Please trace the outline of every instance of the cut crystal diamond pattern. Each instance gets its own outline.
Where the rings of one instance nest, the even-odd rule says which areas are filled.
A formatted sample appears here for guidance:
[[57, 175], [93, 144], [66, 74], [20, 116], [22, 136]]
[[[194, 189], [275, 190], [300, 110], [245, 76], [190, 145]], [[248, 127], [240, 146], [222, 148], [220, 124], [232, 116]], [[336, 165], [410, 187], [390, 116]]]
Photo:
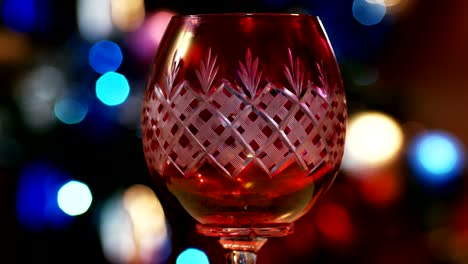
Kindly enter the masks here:
[[267, 85], [265, 88], [263, 93], [259, 96], [255, 102], [255, 105], [264, 112], [267, 116], [271, 118], [278, 127], [284, 119], [285, 120], [291, 109], [296, 103], [289, 98], [280, 90], [276, 88], [271, 85]]
[[[291, 156], [292, 152], [290, 150], [288, 146], [280, 136], [278, 132], [269, 143], [266, 147], [264, 147], [261, 153], [257, 157], [268, 171], [270, 173], [274, 173], [274, 170], [281, 166], [283, 162], [285, 162], [291, 158], [287, 156]], [[280, 157], [280, 159], [277, 158]]]
[[[321, 157], [320, 153], [326, 153], [326, 147], [322, 142], [321, 140], [314, 140], [312, 139], [316, 136], [312, 136], [308, 138], [310, 139], [304, 141], [302, 145], [298, 148], [296, 152], [298, 153], [299, 157], [301, 157], [305, 164], [306, 164], [308, 171], [312, 171], [322, 162], [323, 162], [325, 157]], [[316, 142], [316, 144], [313, 143]]]
[[197, 144], [195, 140], [192, 139], [192, 135], [190, 131], [185, 131], [179, 136], [177, 141], [174, 142], [174, 146], [169, 154], [169, 156], [175, 164], [177, 164], [179, 169], [184, 173], [187, 173], [194, 168], [189, 167], [193, 162], [202, 158], [203, 148]]
[[237, 122], [232, 126], [237, 130], [244, 141], [249, 145], [253, 152], [258, 154], [261, 149], [267, 142], [275, 129], [271, 127], [267, 120], [255, 109], [250, 106], [248, 106], [242, 113]]
[[296, 149], [304, 142], [305, 142], [315, 125], [314, 124], [313, 119], [309, 117], [306, 113], [303, 108], [296, 105], [291, 112], [287, 120], [284, 124], [283, 129], [286, 136]]
[[234, 177], [239, 173], [240, 173], [252, 156], [246, 147], [242, 143], [238, 138], [237, 134], [230, 129], [224, 132], [219, 138], [219, 143], [214, 146], [209, 152], [218, 165], [220, 165], [222, 170], [228, 175]]
[[328, 105], [327, 101], [316, 92], [314, 88], [310, 87], [305, 91], [303, 98], [302, 96], [301, 101], [302, 106], [303, 104], [303, 109], [304, 109], [309, 112], [312, 117], [318, 122], [322, 120], [323, 116], [324, 117], [328, 110]]
[[[227, 176], [235, 177], [251, 162], [255, 162], [271, 176], [290, 162], [299, 162], [307, 172], [311, 173], [325, 161], [333, 166], [340, 162], [343, 150], [346, 115], [346, 104], [343, 93], [337, 89], [329, 89], [325, 74], [321, 72], [319, 87], [305, 77], [305, 70], [299, 58], [293, 58], [289, 49], [289, 66], [284, 66], [285, 76], [291, 86], [287, 88], [274, 86], [272, 82], [267, 82], [265, 86], [259, 87], [261, 75], [259, 58], [253, 59], [249, 49], [244, 63], [240, 62], [238, 73], [242, 83], [238, 84], [223, 80], [218, 83], [213, 83], [220, 67], [215, 65], [218, 57], [211, 54], [211, 49], [195, 73], [203, 89], [192, 89], [192, 84], [185, 80], [174, 87], [164, 87], [165, 92], [156, 85], [145, 107], [143, 119], [147, 128], [143, 132], [144, 148], [152, 167], [162, 174], [165, 164], [170, 163], [183, 174], [188, 176], [207, 160]], [[172, 69], [167, 72], [166, 80], [173, 81], [178, 73], [178, 63], [172, 63]], [[318, 71], [324, 70], [321, 64], [317, 64]], [[244, 95], [245, 89], [249, 90], [247, 96]], [[171, 90], [171, 96], [166, 92]]]
[[193, 115], [193, 113], [198, 110], [202, 100], [187, 84], [184, 84], [175, 95], [170, 105], [175, 116], [177, 116], [185, 125], [189, 121], [189, 117]]
[[149, 147], [145, 147], [144, 152], [149, 153], [148, 157], [151, 165], [153, 167], [158, 171], [162, 171], [163, 167], [163, 163], [159, 162], [162, 160], [165, 160], [166, 156], [165, 152], [156, 138], [155, 138], [150, 141]]
[[191, 118], [188, 127], [189, 132], [191, 132], [194, 137], [198, 142], [201, 145], [205, 148], [209, 148], [219, 140], [220, 128], [222, 128], [226, 125], [217, 117], [216, 110], [211, 107], [205, 103], [200, 107], [199, 111], [195, 112]]
[[345, 132], [345, 128], [344, 123], [347, 117], [346, 108], [345, 102], [336, 100], [333, 100], [330, 105], [332, 105], [327, 114], [327, 117], [329, 117], [328, 127], [324, 133], [326, 140], [330, 147], [328, 151], [330, 154], [329, 158], [333, 162], [337, 162], [343, 154], [344, 148]]
[[243, 102], [233, 89], [226, 85], [222, 84], [214, 93], [208, 100], [217, 110], [221, 116], [225, 117], [230, 122], [234, 121], [245, 106]]

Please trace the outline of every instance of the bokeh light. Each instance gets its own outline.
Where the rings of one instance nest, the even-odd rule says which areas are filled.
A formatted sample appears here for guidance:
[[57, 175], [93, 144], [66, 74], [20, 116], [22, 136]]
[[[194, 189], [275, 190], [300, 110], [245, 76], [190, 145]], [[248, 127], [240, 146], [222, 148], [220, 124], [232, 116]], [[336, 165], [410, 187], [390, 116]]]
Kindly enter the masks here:
[[50, 5], [49, 1], [45, 0], [3, 0], [1, 3], [1, 13], [4, 25], [13, 30], [18, 32], [29, 33], [33, 32], [45, 27], [49, 18], [50, 14], [49, 13]]
[[198, 249], [194, 248], [189, 248], [185, 250], [177, 257], [176, 264], [208, 264], [210, 263], [206, 253]]
[[142, 25], [145, 17], [145, 6], [143, 0], [111, 0], [111, 11], [112, 21], [115, 26], [120, 30], [124, 32], [129, 32], [135, 30]]
[[130, 50], [135, 57], [140, 61], [144, 63], [150, 63], [154, 56], [159, 45], [163, 35], [169, 23], [172, 16], [177, 15], [173, 12], [168, 10], [159, 10], [148, 15], [143, 24], [139, 29], [129, 34], [127, 39]]
[[364, 112], [351, 116], [346, 137], [345, 153], [343, 159], [343, 169], [348, 170], [354, 170], [369, 169], [384, 165], [393, 160], [401, 149], [403, 142], [403, 133], [401, 127], [393, 118], [386, 114], [378, 112]]
[[402, 15], [406, 12], [410, 11], [412, 7], [417, 1], [405, 0], [385, 0], [384, 3], [387, 8], [387, 15], [391, 15], [393, 17], [397, 17]]
[[70, 221], [69, 217], [61, 211], [57, 202], [57, 194], [61, 186], [68, 178], [65, 174], [44, 162], [37, 161], [25, 165], [22, 170], [20, 176], [17, 186], [16, 197], [16, 207], [18, 221], [25, 229], [32, 230], [41, 230], [47, 228], [58, 228], [66, 226]]
[[384, 0], [385, 7], [386, 6], [395, 6], [401, 4], [401, 2], [404, 2], [408, 0]]
[[346, 208], [339, 204], [334, 202], [328, 202], [316, 207], [315, 217], [316, 215], [315, 222], [318, 230], [329, 242], [339, 244], [348, 244], [353, 241], [355, 236], [354, 232], [354, 228], [351, 221], [351, 217], [349, 213]]
[[104, 202], [103, 206], [100, 208], [99, 221], [99, 227], [98, 225], [100, 239], [104, 254], [106, 259], [112, 263], [130, 263], [135, 253], [135, 243], [133, 239], [132, 227], [132, 223], [127, 211], [124, 209], [122, 199], [122, 193], [118, 192]]
[[388, 170], [382, 170], [377, 172], [373, 172], [368, 175], [361, 175], [356, 179], [358, 180], [357, 185], [363, 198], [370, 204], [376, 207], [384, 208], [393, 204], [401, 198], [403, 191], [403, 187], [404, 185], [400, 175], [397, 174], [396, 170], [386, 169]]
[[130, 87], [128, 81], [125, 76], [119, 73], [113, 72], [107, 72], [98, 79], [96, 83], [96, 94], [99, 100], [105, 104], [109, 106], [113, 106], [121, 104], [126, 100], [130, 92]]
[[10, 65], [24, 62], [30, 58], [32, 47], [31, 43], [27, 40], [29, 39], [21, 33], [16, 33], [5, 29], [1, 30], [0, 28], [0, 64]]
[[363, 25], [368, 26], [375, 25], [381, 22], [384, 17], [385, 17], [386, 13], [386, 8], [385, 4], [381, 1], [358, 0], [354, 0], [352, 8], [353, 15], [356, 20]]
[[464, 165], [464, 148], [456, 137], [444, 131], [430, 131], [416, 136], [409, 147], [409, 152], [410, 164], [418, 179], [424, 183], [432, 185], [437, 185], [444, 184], [449, 182], [459, 175]]
[[16, 85], [16, 97], [24, 122], [32, 131], [39, 132], [47, 131], [55, 122], [54, 106], [56, 99], [61, 97], [65, 93], [67, 84], [66, 80], [65, 73], [57, 67], [48, 65], [41, 65], [26, 73]]
[[113, 31], [113, 25], [111, 15], [111, 7], [110, 0], [77, 0], [77, 9], [78, 28], [80, 33], [83, 38], [91, 42], [94, 42], [100, 40], [105, 39], [109, 37]]
[[71, 216], [75, 216], [80, 215], [86, 212], [89, 208], [92, 202], [92, 195], [90, 190], [87, 185], [81, 182], [77, 181], [69, 181], [59, 189], [57, 197], [57, 201], [60, 208], [63, 212]]
[[164, 212], [159, 200], [151, 189], [144, 185], [132, 185], [124, 194], [124, 206], [128, 213], [132, 221], [134, 238], [139, 248], [138, 251], [142, 260], [146, 263], [165, 260], [167, 257], [167, 252], [165, 252], [165, 244], [167, 241], [168, 231]]
[[121, 64], [123, 59], [123, 55], [121, 49], [118, 44], [112, 41], [107, 40], [103, 40], [96, 43], [91, 47], [88, 58], [90, 66], [98, 73], [103, 74], [110, 71], [115, 71], [119, 68]]
[[[100, 231], [101, 240], [106, 258], [113, 263], [129, 263], [127, 262], [164, 264], [166, 262], [171, 250], [169, 235], [169, 230], [166, 222], [165, 215], [159, 200], [154, 193], [149, 187], [137, 184], [130, 187], [122, 193], [117, 193], [106, 202], [101, 211], [100, 223], [99, 227]], [[114, 232], [118, 228], [120, 232]]]
[[57, 100], [54, 107], [54, 111], [55, 115], [62, 123], [70, 125], [80, 123], [86, 116], [88, 112], [88, 105], [85, 103], [72, 98], [65, 97]]

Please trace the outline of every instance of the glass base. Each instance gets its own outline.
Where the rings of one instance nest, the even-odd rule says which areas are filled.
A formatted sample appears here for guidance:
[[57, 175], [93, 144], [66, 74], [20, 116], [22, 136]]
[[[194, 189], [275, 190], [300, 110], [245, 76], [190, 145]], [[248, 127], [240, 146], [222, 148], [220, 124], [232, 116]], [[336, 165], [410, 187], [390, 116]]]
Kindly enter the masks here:
[[294, 230], [294, 223], [290, 223], [286, 224], [281, 224], [269, 227], [242, 227], [234, 228], [197, 224], [196, 227], [197, 232], [204, 235], [209, 236], [226, 238], [227, 237], [234, 237], [238, 238], [243, 237], [247, 237], [251, 238], [258, 237], [265, 237], [263, 238], [285, 236], [291, 234]]
[[197, 224], [196, 229], [198, 233], [208, 236], [219, 237], [219, 242], [226, 251], [225, 255], [227, 264], [256, 264], [257, 253], [260, 249], [267, 241], [269, 237], [276, 237], [285, 236], [292, 233], [294, 229], [292, 223], [289, 224], [282, 224], [269, 227], [250, 227], [234, 228], [215, 226]]

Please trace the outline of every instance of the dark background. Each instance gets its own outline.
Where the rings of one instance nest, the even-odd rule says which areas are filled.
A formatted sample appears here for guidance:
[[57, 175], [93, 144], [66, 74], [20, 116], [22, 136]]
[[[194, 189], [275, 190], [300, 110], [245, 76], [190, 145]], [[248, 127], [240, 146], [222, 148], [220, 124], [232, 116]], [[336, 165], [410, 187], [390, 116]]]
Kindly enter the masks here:
[[[407, 154], [412, 137], [423, 131], [444, 130], [459, 139], [463, 147], [468, 141], [468, 127], [466, 119], [468, 111], [468, 77], [466, 64], [468, 60], [468, 1], [401, 0], [399, 4], [387, 9], [387, 14], [379, 24], [368, 26], [362, 25], [352, 15], [353, 0], [269, 0], [203, 1], [164, 0], [144, 2], [146, 18], [163, 10], [178, 14], [237, 12], [301, 12], [320, 16], [328, 33], [341, 67], [349, 104], [349, 115], [362, 111], [380, 111], [393, 117], [402, 127], [405, 137], [402, 150], [392, 163], [373, 171], [361, 171], [362, 175], [393, 175], [397, 181], [366, 181], [352, 176], [357, 172], [341, 171], [331, 189], [317, 207], [297, 222], [295, 233], [289, 237], [270, 239], [259, 254], [258, 263], [365, 263], [374, 264], [397, 263], [468, 263], [468, 187], [464, 168], [447, 185], [430, 187], [416, 180]], [[145, 164], [138, 129], [139, 115], [132, 114], [128, 123], [119, 122], [123, 112], [135, 112], [139, 105], [110, 107], [103, 104], [94, 96], [94, 85], [99, 76], [88, 64], [88, 52], [94, 42], [81, 36], [77, 22], [77, 1], [39, 0], [17, 1], [25, 3], [13, 13], [2, 13], [0, 32], [0, 156], [1, 263], [11, 258], [14, 263], [44, 262], [49, 263], [111, 263], [103, 252], [97, 220], [102, 204], [117, 191], [136, 184], [143, 184], [153, 188], [163, 202], [165, 197], [153, 186]], [[58, 182], [33, 186], [39, 197], [47, 197], [48, 187], [70, 178], [85, 182], [93, 192], [93, 203], [85, 214], [61, 221], [51, 218], [39, 220], [31, 227], [19, 218], [19, 188], [26, 169], [36, 164], [61, 173]], [[23, 92], [21, 83], [27, 82], [29, 73], [45, 65], [56, 67], [62, 71], [68, 91], [88, 102], [88, 113], [82, 122], [69, 126], [54, 119], [45, 126], [32, 125], [23, 106], [39, 104], [40, 99], [33, 91]], [[167, 262], [174, 263], [181, 252], [191, 246], [206, 251], [211, 263], [222, 263], [222, 251], [216, 240], [195, 234], [193, 220], [175, 205], [163, 203], [171, 230], [171, 248]], [[142, 94], [150, 60], [138, 60], [127, 41], [132, 32], [119, 32], [105, 37], [121, 45], [124, 60], [118, 71], [128, 78], [134, 98]], [[38, 11], [37, 22], [30, 28], [25, 29], [9, 23], [8, 17], [23, 17], [30, 2]], [[363, 85], [354, 80], [369, 68], [379, 72], [376, 81]], [[377, 200], [390, 184], [398, 185], [391, 201]], [[48, 79], [40, 85], [53, 85], [54, 79]], [[15, 1], [0, 1], [3, 6]], [[34, 201], [34, 191], [28, 201]]]

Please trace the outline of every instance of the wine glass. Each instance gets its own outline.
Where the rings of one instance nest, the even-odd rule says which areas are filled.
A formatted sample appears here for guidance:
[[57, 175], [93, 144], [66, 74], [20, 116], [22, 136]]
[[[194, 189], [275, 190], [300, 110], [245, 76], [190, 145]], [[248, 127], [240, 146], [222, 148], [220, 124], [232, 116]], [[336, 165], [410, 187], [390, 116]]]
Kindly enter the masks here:
[[343, 154], [347, 115], [345, 94], [338, 64], [319, 17], [305, 14], [224, 13], [173, 16], [167, 28], [155, 57], [145, 90], [142, 113], [142, 139], [146, 163], [153, 178], [163, 182], [167, 189], [197, 222], [197, 233], [218, 237], [221, 244], [226, 250], [227, 263], [255, 263], [257, 252], [269, 237], [285, 236], [293, 232], [293, 222], [307, 212], [332, 183], [339, 169]]

